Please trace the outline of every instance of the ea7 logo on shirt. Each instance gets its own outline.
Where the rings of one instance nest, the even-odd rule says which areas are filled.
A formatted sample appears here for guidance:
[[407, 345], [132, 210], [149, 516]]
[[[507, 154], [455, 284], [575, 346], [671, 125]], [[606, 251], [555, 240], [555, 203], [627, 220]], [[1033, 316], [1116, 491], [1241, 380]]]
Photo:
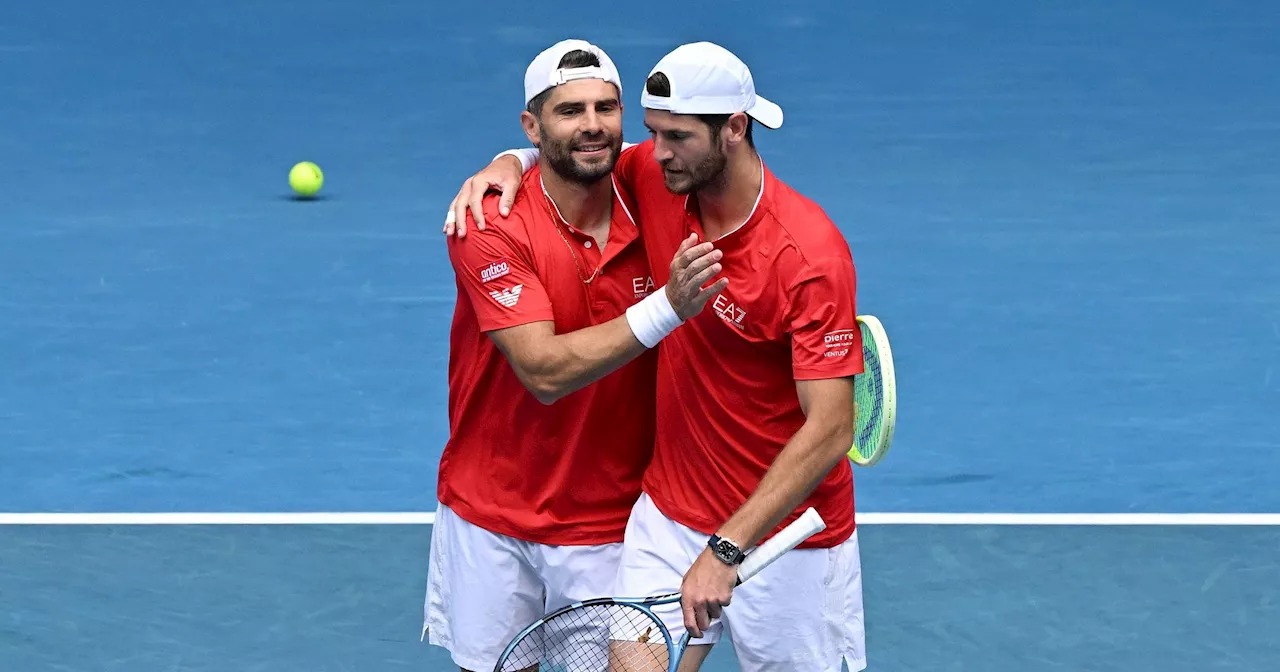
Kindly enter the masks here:
[[855, 347], [857, 337], [854, 331], [850, 329], [831, 331], [824, 335], [823, 339], [826, 350], [824, 357], [830, 358], [847, 356], [851, 347]]
[[478, 268], [482, 284], [491, 282], [504, 276], [508, 275], [511, 271], [509, 264], [505, 261], [500, 261], [489, 264], [487, 267]]
[[652, 277], [638, 277], [633, 279], [633, 284], [634, 298], [641, 299], [646, 297], [655, 289], [655, 284]]
[[518, 302], [522, 289], [523, 285], [522, 284], [500, 291], [490, 291], [489, 295], [502, 305], [508, 308], [513, 308]]
[[740, 329], [744, 328], [743, 324], [746, 314], [746, 310], [738, 306], [730, 299], [722, 293], [717, 295], [713, 303], [713, 308], [720, 317], [730, 325]]

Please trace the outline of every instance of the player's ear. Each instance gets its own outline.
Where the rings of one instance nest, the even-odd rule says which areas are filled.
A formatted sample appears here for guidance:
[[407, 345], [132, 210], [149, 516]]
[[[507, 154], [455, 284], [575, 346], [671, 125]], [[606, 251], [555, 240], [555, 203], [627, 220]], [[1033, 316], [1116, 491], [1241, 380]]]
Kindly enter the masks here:
[[732, 146], [744, 143], [746, 138], [746, 133], [749, 123], [749, 118], [745, 113], [739, 112], [731, 115], [722, 130], [722, 138], [727, 146]]
[[540, 127], [537, 119], [533, 114], [526, 110], [521, 113], [521, 123], [527, 137], [534, 146], [540, 146]]

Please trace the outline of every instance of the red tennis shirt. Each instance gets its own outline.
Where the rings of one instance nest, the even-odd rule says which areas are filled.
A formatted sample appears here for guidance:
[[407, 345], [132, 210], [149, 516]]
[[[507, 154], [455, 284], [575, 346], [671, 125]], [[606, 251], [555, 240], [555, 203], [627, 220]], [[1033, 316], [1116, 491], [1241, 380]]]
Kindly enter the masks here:
[[[629, 200], [616, 184], [609, 235], [603, 253], [592, 237], [565, 224], [542, 186], [539, 167], [527, 172], [508, 218], [480, 232], [470, 221], [466, 239], [449, 238], [448, 247], [459, 291], [451, 331], [448, 379], [450, 436], [439, 465], [438, 500], [475, 525], [503, 535], [549, 545], [585, 545], [621, 542], [630, 510], [640, 495], [642, 475], [652, 453], [654, 440], [656, 352], [648, 352], [600, 380], [547, 406], [539, 402], [523, 385], [505, 357], [485, 332], [552, 319], [556, 333], [566, 333], [610, 321], [655, 289]], [[499, 222], [496, 194], [483, 201], [487, 220]]]
[[[764, 187], [746, 223], [713, 243], [724, 253], [721, 263], [730, 284], [704, 310], [665, 338], [659, 346], [657, 432], [653, 459], [642, 485], [659, 510], [674, 521], [711, 535], [745, 502], [781, 450], [805, 422], [795, 381], [853, 376], [864, 371], [855, 304], [856, 276], [849, 245], [821, 208], [780, 181], [762, 165]], [[680, 244], [693, 231], [705, 240], [695, 199], [670, 193], [664, 185], [662, 170], [653, 157], [653, 142], [648, 141], [625, 150], [614, 170], [619, 182], [636, 198], [645, 244], [658, 287], [667, 282], [671, 260]], [[812, 505], [824, 519], [828, 527], [800, 547], [832, 547], [848, 539], [855, 528], [852, 471], [848, 460], [842, 460], [778, 529]]]

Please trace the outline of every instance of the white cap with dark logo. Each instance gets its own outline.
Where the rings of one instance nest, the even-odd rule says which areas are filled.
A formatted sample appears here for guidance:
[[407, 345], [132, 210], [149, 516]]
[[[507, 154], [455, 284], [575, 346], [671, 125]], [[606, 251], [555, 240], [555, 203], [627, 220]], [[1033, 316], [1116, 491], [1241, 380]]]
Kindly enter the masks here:
[[[619, 74], [613, 62], [602, 49], [586, 41], [574, 39], [559, 42], [539, 54], [527, 68], [525, 76], [525, 104], [546, 90], [567, 82], [582, 79], [599, 79], [612, 83], [618, 87], [620, 97], [622, 88]], [[601, 65], [575, 68], [560, 68], [559, 63], [566, 54], [578, 50], [585, 51], [594, 55], [599, 59]]]
[[649, 74], [664, 73], [671, 85], [671, 97], [652, 96], [646, 90], [642, 95], [642, 106], [649, 109], [663, 110], [678, 114], [726, 114], [744, 112], [768, 128], [777, 129], [783, 124], [783, 111], [778, 105], [757, 94], [749, 68], [735, 55], [721, 46], [708, 42], [698, 42], [680, 46], [662, 58]]

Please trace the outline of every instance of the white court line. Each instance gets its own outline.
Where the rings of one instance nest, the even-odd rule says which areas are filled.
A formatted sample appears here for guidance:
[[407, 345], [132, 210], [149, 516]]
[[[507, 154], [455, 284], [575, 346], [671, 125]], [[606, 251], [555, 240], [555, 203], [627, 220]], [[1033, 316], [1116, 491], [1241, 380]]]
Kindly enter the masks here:
[[435, 512], [352, 512], [216, 513], [0, 513], [0, 525], [331, 525], [429, 525], [434, 523]]
[[971, 525], [975, 526], [1006, 525], [1045, 526], [1051, 525], [1104, 526], [1280, 526], [1280, 514], [1202, 513], [1040, 513], [1025, 514], [1005, 513], [866, 513], [856, 515], [857, 523], [873, 525]]
[[[0, 513], [0, 526], [25, 525], [430, 525], [435, 521], [433, 512], [185, 513]], [[869, 512], [856, 515], [859, 525], [907, 525], [1032, 526], [1064, 525], [1081, 526], [1280, 526], [1280, 514], [1204, 513], [1046, 513], [1025, 514], [1007, 513], [912, 513]]]

